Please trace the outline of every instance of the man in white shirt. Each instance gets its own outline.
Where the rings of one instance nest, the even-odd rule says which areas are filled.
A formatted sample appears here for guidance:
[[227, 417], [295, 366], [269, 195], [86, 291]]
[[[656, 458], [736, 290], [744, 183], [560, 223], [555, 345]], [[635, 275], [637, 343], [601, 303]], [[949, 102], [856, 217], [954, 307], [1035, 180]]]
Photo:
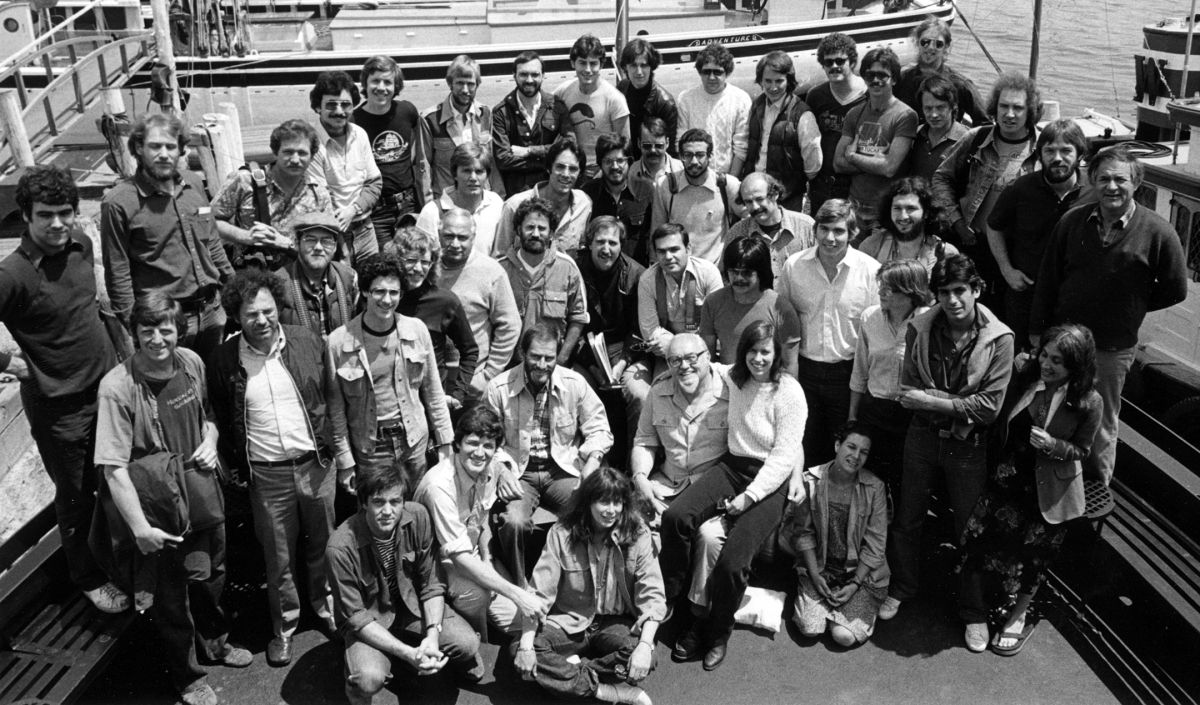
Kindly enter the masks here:
[[880, 263], [848, 245], [857, 232], [855, 212], [849, 202], [839, 199], [829, 199], [816, 215], [816, 246], [790, 256], [776, 285], [780, 297], [789, 301], [800, 315], [803, 337], [798, 360], [798, 379], [805, 393], [809, 411], [804, 437], [805, 458], [810, 465], [825, 462], [832, 457], [831, 439], [835, 430], [848, 419], [850, 396], [849, 384], [863, 310], [879, 302], [876, 278]]
[[345, 72], [321, 72], [310, 94], [310, 105], [319, 117], [320, 145], [309, 166], [309, 173], [314, 179], [327, 186], [339, 225], [346, 234], [344, 258], [356, 264], [379, 250], [370, 215], [382, 192], [382, 175], [375, 161], [370, 139], [362, 128], [351, 123], [351, 113], [360, 100], [360, 93], [352, 78]]
[[695, 68], [700, 77], [701, 85], [683, 90], [678, 97], [678, 131], [681, 152], [683, 134], [692, 129], [705, 129], [713, 138], [712, 168], [719, 173], [741, 174], [748, 155], [749, 116], [752, 100], [747, 92], [727, 82], [734, 68], [734, 56], [723, 45], [713, 42], [700, 51], [695, 61]]

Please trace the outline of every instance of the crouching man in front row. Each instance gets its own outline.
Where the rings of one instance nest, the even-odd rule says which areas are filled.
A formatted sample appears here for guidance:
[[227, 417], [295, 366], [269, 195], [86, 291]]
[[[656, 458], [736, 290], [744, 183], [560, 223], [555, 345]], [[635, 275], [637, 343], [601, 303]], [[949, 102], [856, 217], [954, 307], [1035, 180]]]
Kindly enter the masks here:
[[445, 588], [436, 573], [431, 521], [424, 506], [404, 500], [406, 489], [401, 471], [394, 464], [366, 472], [358, 480], [359, 511], [335, 530], [326, 549], [327, 572], [333, 588], [335, 621], [345, 640], [346, 695], [351, 705], [371, 704], [391, 676], [391, 658], [398, 658], [422, 676], [436, 673], [448, 664], [470, 682], [478, 682], [485, 672], [478, 659], [479, 637], [455, 611], [445, 607]]

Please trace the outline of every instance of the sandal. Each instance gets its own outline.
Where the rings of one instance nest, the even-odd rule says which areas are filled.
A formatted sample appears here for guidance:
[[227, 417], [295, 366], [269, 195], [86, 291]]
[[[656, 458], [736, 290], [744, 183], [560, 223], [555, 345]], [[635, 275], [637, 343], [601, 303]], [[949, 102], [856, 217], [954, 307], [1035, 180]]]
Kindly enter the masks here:
[[[1009, 657], [1014, 656], [1020, 652], [1029, 638], [1036, 628], [1037, 623], [1027, 619], [1023, 629], [1019, 632], [1004, 631], [998, 635], [991, 647], [992, 651], [997, 654], [1002, 656]], [[1015, 643], [1010, 647], [1002, 647], [998, 645], [1000, 639], [1014, 639]]]

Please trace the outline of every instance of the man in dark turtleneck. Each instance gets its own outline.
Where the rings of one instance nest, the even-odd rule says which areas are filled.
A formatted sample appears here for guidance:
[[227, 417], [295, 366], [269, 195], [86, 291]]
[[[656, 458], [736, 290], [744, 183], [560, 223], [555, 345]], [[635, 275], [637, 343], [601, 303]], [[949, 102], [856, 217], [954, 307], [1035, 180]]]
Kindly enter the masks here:
[[[654, 73], [661, 61], [661, 55], [651, 43], [641, 38], [635, 38], [623, 47], [619, 61], [625, 78], [618, 83], [617, 88], [625, 97], [630, 113], [630, 134], [636, 138], [641, 134], [641, 127], [646, 118], [659, 118], [665, 124], [668, 137], [667, 151], [671, 156], [677, 155], [675, 141], [677, 131], [678, 113], [674, 97], [654, 79]], [[640, 144], [635, 143], [631, 145], [632, 152], [631, 157], [636, 160], [641, 156]]]
[[1020, 176], [1034, 171], [1037, 165], [1036, 145], [1042, 108], [1041, 94], [1034, 80], [1018, 72], [1007, 72], [999, 76], [991, 91], [987, 112], [994, 125], [972, 128], [947, 153], [932, 178], [933, 204], [947, 227], [946, 238], [964, 253], [971, 257], [987, 285], [981, 301], [994, 310], [1002, 310], [1005, 281], [987, 244], [986, 229], [987, 219], [1002, 191]]

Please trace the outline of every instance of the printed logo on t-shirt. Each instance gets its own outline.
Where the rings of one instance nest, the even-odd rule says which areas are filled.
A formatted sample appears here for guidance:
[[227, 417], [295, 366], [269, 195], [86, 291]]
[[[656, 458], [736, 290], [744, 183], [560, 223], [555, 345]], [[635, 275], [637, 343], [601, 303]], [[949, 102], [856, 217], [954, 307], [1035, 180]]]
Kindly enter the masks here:
[[856, 152], [861, 155], [868, 156], [882, 155], [886, 153], [890, 143], [884, 136], [882, 126], [876, 122], [864, 122], [858, 126]]
[[388, 164], [402, 161], [409, 150], [409, 143], [398, 132], [390, 130], [384, 130], [373, 139], [372, 148], [376, 164]]
[[178, 411], [190, 405], [199, 402], [194, 389], [189, 384], [188, 388], [181, 393], [165, 400], [165, 404], [173, 411]]
[[588, 103], [576, 103], [569, 108], [568, 116], [574, 126], [587, 125], [593, 129], [597, 128], [594, 109]]
[[825, 112], [817, 115], [817, 120], [819, 124], [819, 128], [822, 133], [841, 133], [843, 129], [845, 116], [845, 112]]

